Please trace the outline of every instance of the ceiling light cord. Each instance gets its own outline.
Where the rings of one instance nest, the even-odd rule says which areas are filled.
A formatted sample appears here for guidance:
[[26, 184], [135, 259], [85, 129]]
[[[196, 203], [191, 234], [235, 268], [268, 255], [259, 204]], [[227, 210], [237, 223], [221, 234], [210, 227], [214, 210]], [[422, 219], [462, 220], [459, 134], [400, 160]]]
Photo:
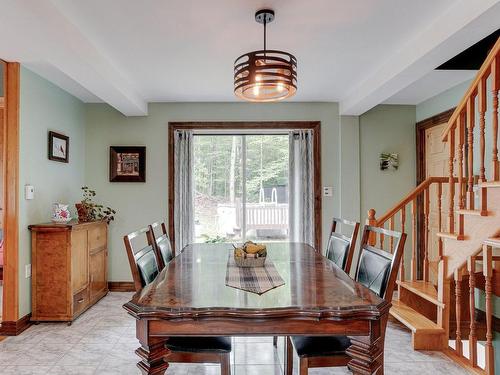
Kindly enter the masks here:
[[266, 17], [265, 15], [263, 24], [264, 28], [264, 57], [266, 57], [266, 33], [267, 27], [266, 29], [267, 21]]

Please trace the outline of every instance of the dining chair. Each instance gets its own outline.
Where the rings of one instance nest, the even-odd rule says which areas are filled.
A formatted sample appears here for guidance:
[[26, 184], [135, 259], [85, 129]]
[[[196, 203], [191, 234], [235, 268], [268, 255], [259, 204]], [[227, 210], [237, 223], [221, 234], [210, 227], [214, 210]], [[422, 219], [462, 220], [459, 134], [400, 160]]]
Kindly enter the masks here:
[[[332, 224], [329, 239], [327, 244], [326, 257], [335, 263], [348, 274], [349, 274], [359, 229], [359, 222], [351, 221], [334, 217], [332, 220]], [[350, 237], [339, 232], [337, 232], [338, 228], [338, 223], [352, 228]], [[278, 336], [273, 336], [273, 345], [277, 347]]]
[[[325, 256], [341, 268], [348, 274], [350, 271], [360, 225], [359, 222], [351, 221], [339, 218], [333, 218], [332, 223], [331, 230], [328, 242]], [[343, 225], [343, 228], [352, 228], [348, 231], [351, 233], [349, 237], [337, 231], [339, 228], [339, 224]]]
[[[196, 363], [219, 363], [221, 367], [221, 375], [230, 375], [230, 355], [232, 348], [230, 337], [217, 337], [172, 337], [167, 341], [165, 345], [171, 352], [167, 355], [169, 362]], [[124, 236], [124, 241], [130, 265], [136, 291], [140, 290], [155, 280], [156, 276], [161, 272], [158, 262], [159, 257], [155, 251], [156, 246], [154, 237], [150, 226]], [[139, 246], [134, 246], [134, 244], [139, 244]]]
[[[355, 280], [389, 302], [391, 302], [397, 275], [406, 239], [406, 234], [375, 227], [365, 226], [360, 248], [360, 252], [355, 275]], [[285, 373], [289, 375], [293, 374], [293, 354], [294, 348], [299, 358], [299, 375], [308, 375], [308, 368], [346, 366], [352, 358], [345, 352], [351, 344], [350, 339], [346, 336], [294, 336], [287, 337], [286, 348], [286, 356]], [[390, 252], [375, 247], [373, 239], [378, 235], [393, 238], [393, 247]], [[382, 320], [382, 338], [385, 338], [387, 320]]]
[[154, 245], [154, 249], [156, 254], [159, 268], [160, 272], [167, 265], [174, 256], [172, 246], [167, 231], [166, 226], [164, 222], [155, 222], [149, 226], [149, 232], [151, 237], [151, 241]]

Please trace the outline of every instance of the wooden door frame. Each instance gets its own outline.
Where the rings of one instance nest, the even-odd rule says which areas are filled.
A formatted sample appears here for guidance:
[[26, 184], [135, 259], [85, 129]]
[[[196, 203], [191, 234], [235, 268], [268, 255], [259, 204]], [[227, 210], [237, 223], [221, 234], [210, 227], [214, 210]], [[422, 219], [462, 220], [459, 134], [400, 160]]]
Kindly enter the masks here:
[[[426, 172], [425, 158], [426, 146], [426, 139], [425, 132], [429, 129], [448, 121], [451, 117], [456, 107], [450, 109], [423, 120], [416, 123], [416, 174], [417, 186], [425, 180]], [[424, 230], [424, 203], [422, 198], [420, 195], [417, 199], [417, 251], [417, 273], [419, 278], [423, 278], [423, 261], [424, 255], [422, 251], [421, 251], [425, 245], [425, 237], [422, 235]]]
[[19, 227], [18, 223], [19, 203], [19, 114], [20, 92], [20, 64], [13, 62], [4, 62], [5, 103], [3, 128], [1, 133], [3, 180], [3, 209], [2, 213], [4, 226], [4, 270], [2, 320], [0, 333], [7, 335], [18, 334], [30, 317], [19, 319], [18, 250]]
[[168, 224], [170, 237], [175, 249], [174, 223], [174, 150], [174, 131], [179, 130], [243, 130], [274, 129], [278, 130], [293, 129], [299, 130], [304, 129], [313, 130], [313, 149], [314, 171], [314, 209], [315, 231], [315, 249], [321, 249], [322, 227], [321, 164], [321, 121], [265, 121], [263, 122], [253, 121], [251, 122], [168, 122], [168, 155], [169, 159], [168, 168], [168, 202], [169, 206], [168, 211]]

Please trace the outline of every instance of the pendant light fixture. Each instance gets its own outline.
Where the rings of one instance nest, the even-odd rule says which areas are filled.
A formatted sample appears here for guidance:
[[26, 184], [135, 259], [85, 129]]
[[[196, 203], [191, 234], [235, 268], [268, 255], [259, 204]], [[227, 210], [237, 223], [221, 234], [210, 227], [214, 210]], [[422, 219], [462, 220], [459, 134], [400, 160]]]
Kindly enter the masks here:
[[297, 89], [297, 59], [291, 54], [286, 52], [275, 50], [267, 50], [266, 41], [266, 28], [267, 24], [273, 21], [275, 17], [274, 11], [269, 9], [263, 9], [256, 12], [255, 16], [255, 20], [259, 23], [263, 24], [264, 32], [264, 49], [247, 53], [237, 58], [234, 65], [234, 92], [238, 97], [248, 101], [257, 102], [270, 102], [282, 100], [290, 97], [294, 95]]

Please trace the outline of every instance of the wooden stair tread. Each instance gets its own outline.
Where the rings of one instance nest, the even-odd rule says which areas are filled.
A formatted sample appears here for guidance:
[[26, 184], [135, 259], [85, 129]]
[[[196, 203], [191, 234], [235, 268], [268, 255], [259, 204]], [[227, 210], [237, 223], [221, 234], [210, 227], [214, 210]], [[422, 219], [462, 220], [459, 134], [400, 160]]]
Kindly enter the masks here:
[[444, 308], [444, 304], [438, 300], [437, 290], [433, 284], [429, 282], [421, 281], [399, 281], [398, 279], [397, 283], [399, 286], [407, 290], [408, 290], [422, 298], [423, 298], [437, 306]]
[[463, 215], [482, 216], [488, 216], [488, 212], [487, 211], [477, 210], [464, 209], [460, 209], [456, 211], [458, 214]]
[[461, 236], [457, 233], [442, 232], [438, 232], [436, 235], [439, 237], [444, 238], [458, 240], [460, 241], [465, 239], [465, 236]]
[[391, 309], [390, 310], [390, 314], [395, 318], [402, 323], [407, 327], [414, 333], [441, 334], [445, 332], [443, 328], [440, 327], [435, 323], [419, 313], [404, 303], [397, 300], [393, 300]]
[[496, 188], [500, 187], [500, 181], [491, 181], [487, 182], [483, 182], [478, 184], [479, 187], [482, 188]]

